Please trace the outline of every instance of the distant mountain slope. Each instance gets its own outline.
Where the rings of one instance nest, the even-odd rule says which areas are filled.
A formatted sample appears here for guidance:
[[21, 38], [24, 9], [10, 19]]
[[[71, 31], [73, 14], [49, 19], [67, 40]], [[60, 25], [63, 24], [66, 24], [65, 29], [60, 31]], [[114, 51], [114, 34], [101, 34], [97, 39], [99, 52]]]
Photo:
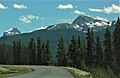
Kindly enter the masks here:
[[[64, 23], [53, 25], [49, 26], [45, 29], [36, 30], [30, 33], [25, 33], [13, 35], [9, 35], [0, 37], [0, 43], [2, 43], [13, 44], [11, 43], [15, 40], [21, 40], [24, 44], [25, 42], [25, 44], [29, 42], [31, 38], [34, 38], [35, 40], [36, 41], [38, 37], [41, 37], [44, 43], [46, 40], [50, 40], [51, 47], [53, 52], [53, 56], [56, 52], [57, 46], [56, 46], [60, 37], [63, 37], [66, 45], [68, 45], [73, 35], [77, 36], [75, 37], [79, 36], [83, 39], [86, 39], [86, 33], [88, 28], [90, 28], [94, 30], [95, 32], [94, 31], [95, 36], [98, 35], [101, 37], [99, 38], [103, 38], [104, 33], [106, 28], [108, 28], [109, 27], [111, 31], [113, 31], [115, 26], [113, 25], [115, 25], [115, 21], [105, 22], [107, 21], [93, 19], [93, 18], [85, 16], [78, 16], [73, 22], [72, 24]], [[97, 26], [97, 24], [96, 25], [95, 25], [91, 23], [96, 23], [97, 20], [97, 22], [98, 23], [102, 25], [101, 26]], [[88, 23], [90, 24], [92, 25], [88, 25]]]

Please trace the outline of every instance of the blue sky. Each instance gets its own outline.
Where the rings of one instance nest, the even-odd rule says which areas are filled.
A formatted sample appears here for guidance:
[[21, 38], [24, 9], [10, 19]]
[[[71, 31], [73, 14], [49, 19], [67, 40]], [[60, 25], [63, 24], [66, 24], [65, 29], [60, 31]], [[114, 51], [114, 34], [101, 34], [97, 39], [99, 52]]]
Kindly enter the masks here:
[[72, 23], [73, 20], [79, 15], [85, 15], [90, 16], [94, 18], [108, 20], [116, 20], [120, 13], [120, 5], [119, 0], [0, 0], [0, 35], [2, 35], [4, 31], [8, 30], [9, 28], [13, 28], [13, 27], [17, 28], [22, 32], [27, 32], [32, 31], [38, 28], [43, 28], [50, 25], [55, 24], [68, 22], [66, 23]]

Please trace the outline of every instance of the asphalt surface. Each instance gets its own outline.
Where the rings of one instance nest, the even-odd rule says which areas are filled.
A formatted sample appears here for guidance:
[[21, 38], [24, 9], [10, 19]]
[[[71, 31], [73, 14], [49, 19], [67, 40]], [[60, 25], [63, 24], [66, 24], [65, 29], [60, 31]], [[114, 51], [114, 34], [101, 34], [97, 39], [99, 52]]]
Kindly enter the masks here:
[[10, 77], [11, 78], [74, 78], [74, 76], [66, 70], [58, 67], [42, 66], [24, 66], [22, 67], [26, 67], [34, 69], [34, 71], [29, 73], [16, 76]]

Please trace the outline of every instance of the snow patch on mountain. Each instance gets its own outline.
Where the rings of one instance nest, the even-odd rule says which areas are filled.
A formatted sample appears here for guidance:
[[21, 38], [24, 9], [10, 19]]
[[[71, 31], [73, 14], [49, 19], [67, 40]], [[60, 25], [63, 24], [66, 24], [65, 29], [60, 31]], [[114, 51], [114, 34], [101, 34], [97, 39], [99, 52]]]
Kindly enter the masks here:
[[100, 27], [111, 26], [112, 22], [108, 22], [103, 21], [99, 22], [95, 22], [87, 23], [86, 21], [86, 25], [89, 25], [87, 26], [91, 28], [96, 26]]
[[74, 28], [79, 28], [80, 26], [76, 24], [76, 25], [72, 27]]
[[7, 36], [12, 35], [21, 34], [21, 32], [16, 28], [11, 28], [7, 30], [3, 33], [3, 36]]
[[35, 29], [36, 30], [42, 30], [48, 28], [46, 27], [42, 27]]

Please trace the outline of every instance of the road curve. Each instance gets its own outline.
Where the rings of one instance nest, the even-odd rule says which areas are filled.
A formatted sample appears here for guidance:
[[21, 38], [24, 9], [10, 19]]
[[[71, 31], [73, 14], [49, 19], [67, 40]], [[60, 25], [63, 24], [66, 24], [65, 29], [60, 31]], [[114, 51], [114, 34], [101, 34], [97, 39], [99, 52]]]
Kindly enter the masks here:
[[34, 69], [34, 71], [29, 73], [16, 76], [12, 77], [9, 78], [73, 78], [75, 77], [66, 70], [58, 67], [42, 66], [23, 66], [21, 67], [26, 67]]

